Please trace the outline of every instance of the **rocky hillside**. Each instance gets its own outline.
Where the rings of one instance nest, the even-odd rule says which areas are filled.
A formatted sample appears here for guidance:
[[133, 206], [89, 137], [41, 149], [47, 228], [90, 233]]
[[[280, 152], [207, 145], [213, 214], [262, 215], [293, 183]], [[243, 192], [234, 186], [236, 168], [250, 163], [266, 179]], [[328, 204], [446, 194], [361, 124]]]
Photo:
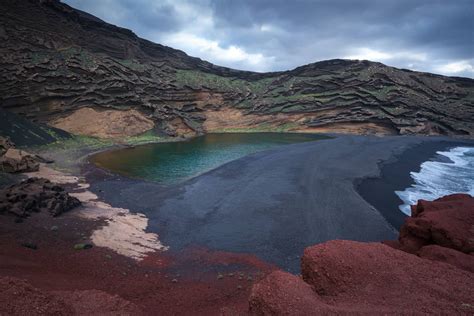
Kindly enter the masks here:
[[[209, 131], [250, 128], [309, 131], [390, 134], [421, 134], [474, 135], [474, 80], [441, 76], [398, 69], [367, 61], [331, 60], [303, 66], [290, 71], [274, 73], [253, 73], [216, 66], [174, 49], [139, 38], [131, 31], [108, 24], [97, 18], [54, 0], [3, 0], [0, 12], [0, 106], [5, 109], [74, 133], [91, 134], [82, 126], [78, 127], [77, 118], [84, 121], [84, 125], [103, 125], [103, 116], [100, 122], [95, 122], [96, 116], [83, 114], [106, 111], [119, 111], [111, 125], [153, 123], [155, 130], [172, 135], [194, 134]], [[119, 128], [127, 135], [143, 132], [144, 128]], [[118, 131], [116, 126], [106, 126], [104, 131], [93, 131], [98, 135], [107, 135], [106, 130]], [[93, 108], [82, 112], [76, 113], [80, 108]]]

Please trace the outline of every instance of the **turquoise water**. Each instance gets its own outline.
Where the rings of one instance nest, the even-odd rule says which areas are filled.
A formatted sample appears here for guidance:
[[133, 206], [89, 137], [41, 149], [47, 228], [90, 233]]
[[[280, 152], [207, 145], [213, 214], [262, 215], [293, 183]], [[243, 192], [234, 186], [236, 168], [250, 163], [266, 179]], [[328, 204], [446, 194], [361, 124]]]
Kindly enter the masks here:
[[122, 175], [155, 181], [166, 184], [176, 183], [188, 179], [217, 167], [228, 162], [256, 152], [287, 144], [318, 140], [328, 137], [320, 135], [284, 133], [225, 133], [223, 134], [209, 134], [182, 142], [158, 143], [104, 152], [93, 156], [90, 160], [100, 167]]

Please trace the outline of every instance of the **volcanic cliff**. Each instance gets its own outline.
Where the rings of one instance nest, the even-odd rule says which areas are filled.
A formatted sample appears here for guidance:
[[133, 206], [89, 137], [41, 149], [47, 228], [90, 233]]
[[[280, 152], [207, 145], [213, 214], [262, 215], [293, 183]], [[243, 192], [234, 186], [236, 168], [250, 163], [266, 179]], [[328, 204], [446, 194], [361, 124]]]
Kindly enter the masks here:
[[[394, 68], [376, 62], [347, 60], [329, 60], [302, 66], [290, 71], [267, 73], [245, 72], [217, 66], [174, 49], [139, 38], [132, 31], [109, 24], [95, 17], [54, 0], [6, 0], [1, 2], [0, 19], [0, 107], [73, 133], [104, 137], [136, 135], [152, 129], [171, 135], [192, 135], [224, 129], [253, 128], [322, 132], [344, 132], [366, 134], [417, 134], [474, 135], [474, 79], [449, 77]], [[86, 125], [105, 126], [103, 130], [91, 131], [77, 123], [82, 121]], [[113, 112], [117, 113], [111, 123], [107, 119]], [[117, 128], [125, 125], [139, 127], [129, 129]]]

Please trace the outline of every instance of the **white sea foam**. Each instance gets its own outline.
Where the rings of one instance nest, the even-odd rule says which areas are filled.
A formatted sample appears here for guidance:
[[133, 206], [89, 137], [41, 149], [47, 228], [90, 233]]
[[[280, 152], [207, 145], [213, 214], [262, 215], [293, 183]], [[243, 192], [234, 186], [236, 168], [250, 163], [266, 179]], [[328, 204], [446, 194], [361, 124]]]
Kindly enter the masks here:
[[441, 151], [436, 154], [449, 158], [449, 162], [441, 161], [427, 161], [421, 164], [421, 168], [419, 172], [411, 172], [410, 174], [415, 183], [403, 191], [394, 192], [405, 202], [399, 206], [400, 210], [407, 215], [411, 215], [410, 205], [416, 204], [419, 199], [422, 199], [431, 201], [443, 196], [455, 193], [467, 193], [474, 196], [474, 147], [455, 147], [449, 151], [441, 152]]

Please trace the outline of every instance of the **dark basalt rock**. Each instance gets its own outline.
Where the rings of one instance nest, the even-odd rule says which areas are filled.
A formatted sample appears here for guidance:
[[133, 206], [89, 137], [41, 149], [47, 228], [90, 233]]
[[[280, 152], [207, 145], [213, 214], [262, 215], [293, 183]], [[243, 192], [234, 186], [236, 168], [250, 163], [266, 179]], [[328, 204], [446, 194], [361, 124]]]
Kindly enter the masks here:
[[[11, 140], [12, 144], [25, 147], [35, 145], [44, 145], [56, 141], [61, 138], [67, 138], [71, 136], [64, 131], [49, 127], [43, 124], [36, 123], [3, 109], [3, 104], [0, 100], [0, 135], [7, 136]], [[1, 90], [3, 85], [0, 82], [0, 88]], [[1, 40], [0, 42], [0, 48], [1, 46]]]
[[0, 172], [14, 173], [21, 172], [30, 172], [39, 170], [39, 163], [38, 158], [29, 154], [25, 152], [14, 148], [14, 144], [10, 141], [9, 137], [0, 137]]
[[[0, 106], [41, 122], [49, 122], [84, 106], [121, 109], [135, 108], [152, 117], [163, 132], [173, 135], [190, 129], [198, 133], [204, 133], [205, 111], [234, 106], [245, 114], [257, 114], [263, 117], [281, 113], [299, 129], [320, 128], [369, 124], [382, 127], [385, 132], [396, 134], [419, 134], [474, 135], [474, 79], [448, 77], [399, 69], [368, 61], [332, 60], [305, 65], [290, 71], [270, 73], [255, 73], [220, 67], [187, 55], [183, 52], [139, 38], [131, 31], [111, 25], [95, 17], [56, 1], [24, 1], [4, 0], [0, 15]], [[306, 120], [293, 121], [291, 114], [303, 114]], [[186, 127], [171, 124], [177, 120], [184, 123]], [[367, 129], [370, 134], [378, 129]]]
[[25, 172], [33, 172], [39, 170], [39, 163], [37, 159], [33, 156], [24, 151], [12, 148], [9, 148], [4, 154], [0, 156], [0, 172], [14, 173]]
[[0, 214], [12, 215], [21, 218], [25, 218], [33, 213], [40, 212], [47, 212], [53, 216], [57, 216], [74, 208], [82, 204], [77, 198], [71, 196], [61, 187], [48, 181], [50, 180], [39, 178], [30, 178], [18, 184], [12, 185], [0, 191]]
[[14, 144], [10, 141], [9, 137], [1, 137], [0, 135], [0, 156], [4, 155], [8, 150], [10, 148], [14, 147]]

